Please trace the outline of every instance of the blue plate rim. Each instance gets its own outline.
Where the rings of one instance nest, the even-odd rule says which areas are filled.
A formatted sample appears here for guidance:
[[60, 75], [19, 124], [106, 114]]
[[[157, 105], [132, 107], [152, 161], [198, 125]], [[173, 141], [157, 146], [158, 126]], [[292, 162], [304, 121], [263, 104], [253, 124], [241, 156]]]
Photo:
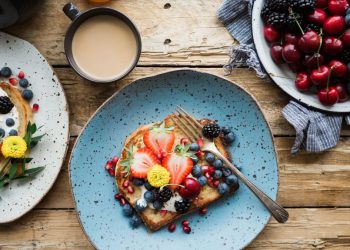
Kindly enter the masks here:
[[[280, 181], [279, 165], [277, 158], [277, 154], [275, 146], [275, 142], [271, 128], [261, 107], [256, 98], [246, 90], [227, 77], [216, 74], [203, 71], [196, 69], [188, 68], [184, 67], [184, 68], [165, 70], [161, 72], [154, 73], [147, 76], [138, 78], [128, 83], [124, 86], [118, 90], [111, 96], [102, 103], [97, 109], [90, 117], [83, 127], [78, 136], [73, 146], [68, 164], [68, 170], [70, 189], [73, 199], [75, 207], [75, 213], [81, 228], [90, 243], [95, 249], [99, 249], [91, 239], [89, 235], [86, 231], [80, 218], [79, 213], [77, 209], [77, 205], [76, 198], [73, 191], [73, 185], [71, 175], [71, 168], [72, 158], [80, 138], [91, 121], [101, 109], [123, 90], [129, 86], [141, 80], [151, 78], [170, 73], [177, 72], [193, 72], [207, 75], [211, 75], [222, 79], [227, 81], [234, 85], [251, 97], [254, 102], [261, 113], [263, 118], [264, 123], [267, 125], [268, 131], [273, 144], [273, 151], [275, 155], [275, 159], [277, 168], [277, 176], [276, 201], [279, 193]], [[256, 236], [253, 238], [242, 247], [243, 249], [252, 243], [262, 232], [266, 227], [270, 220], [272, 216], [270, 213], [270, 215], [259, 232], [257, 232]]]

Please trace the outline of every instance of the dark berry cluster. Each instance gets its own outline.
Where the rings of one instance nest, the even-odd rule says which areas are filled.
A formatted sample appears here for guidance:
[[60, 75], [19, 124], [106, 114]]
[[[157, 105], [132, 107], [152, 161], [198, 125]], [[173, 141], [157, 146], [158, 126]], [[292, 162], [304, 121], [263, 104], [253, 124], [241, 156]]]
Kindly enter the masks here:
[[10, 112], [14, 106], [14, 104], [13, 104], [8, 96], [0, 96], [0, 113], [2, 114], [6, 114]]
[[219, 125], [215, 123], [211, 123], [213, 124], [208, 124], [203, 127], [202, 132], [203, 136], [204, 136], [211, 139], [218, 137], [220, 135], [221, 129]]
[[189, 200], [185, 199], [184, 199], [180, 201], [175, 201], [175, 205], [174, 203], [175, 208], [178, 213], [184, 213], [188, 212], [191, 206], [191, 204]]

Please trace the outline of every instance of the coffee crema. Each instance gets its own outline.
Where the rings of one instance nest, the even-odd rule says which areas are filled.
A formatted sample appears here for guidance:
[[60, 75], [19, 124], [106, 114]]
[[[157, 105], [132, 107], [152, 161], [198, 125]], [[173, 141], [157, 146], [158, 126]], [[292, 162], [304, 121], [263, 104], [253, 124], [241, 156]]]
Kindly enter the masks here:
[[118, 18], [110, 15], [100, 15], [89, 18], [85, 21], [77, 28], [72, 41], [72, 53], [74, 60], [79, 68], [87, 75], [91, 78], [98, 80], [105, 81], [112, 80], [126, 73], [134, 64], [138, 53], [138, 48], [135, 34], [127, 24]]

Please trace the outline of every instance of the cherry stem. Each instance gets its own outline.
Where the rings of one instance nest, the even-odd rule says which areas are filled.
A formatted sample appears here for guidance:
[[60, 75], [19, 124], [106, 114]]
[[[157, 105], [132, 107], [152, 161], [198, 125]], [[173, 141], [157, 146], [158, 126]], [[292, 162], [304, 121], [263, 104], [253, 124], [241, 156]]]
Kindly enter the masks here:
[[323, 38], [322, 40], [323, 34], [323, 30], [321, 27], [319, 35], [320, 40], [320, 44], [317, 52], [318, 56], [317, 57], [317, 61], [318, 71], [320, 71], [320, 67], [319, 58], [321, 48], [323, 44]]
[[296, 23], [300, 30], [303, 36], [304, 34], [304, 32], [300, 24], [295, 16], [293, 11], [291, 7], [289, 7], [289, 10], [288, 8], [290, 14], [291, 14]]
[[329, 91], [329, 84], [332, 72], [336, 66], [334, 64], [330, 69], [327, 79], [327, 83], [326, 90], [327, 94]]

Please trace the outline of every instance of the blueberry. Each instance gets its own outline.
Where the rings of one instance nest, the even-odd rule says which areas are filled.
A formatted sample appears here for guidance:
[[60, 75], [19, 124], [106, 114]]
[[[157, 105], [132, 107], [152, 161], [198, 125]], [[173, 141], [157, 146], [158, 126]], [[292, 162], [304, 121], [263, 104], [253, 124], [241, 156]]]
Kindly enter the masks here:
[[18, 134], [17, 130], [12, 129], [11, 131], [10, 129], [9, 135], [12, 136], [17, 136]]
[[135, 205], [135, 209], [140, 212], [144, 211], [147, 207], [147, 205], [148, 205], [146, 200], [142, 198], [137, 200]]
[[4, 77], [10, 77], [12, 74], [12, 72], [10, 68], [8, 67], [3, 67], [0, 71], [0, 75]]
[[235, 134], [232, 132], [229, 133], [224, 136], [224, 138], [225, 142], [229, 144], [233, 143], [235, 140]]
[[5, 135], [5, 130], [1, 128], [0, 129], [0, 138], [3, 138]]
[[223, 183], [220, 183], [218, 187], [218, 192], [221, 194], [219, 195], [223, 195], [229, 191], [229, 186], [225, 183], [221, 182]]
[[347, 14], [345, 17], [345, 22], [347, 26], [350, 26], [350, 14]]
[[201, 186], [202, 186], [206, 185], [207, 181], [207, 178], [204, 176], [202, 176], [197, 179], [200, 185]]
[[133, 215], [130, 221], [130, 225], [133, 229], [138, 227], [140, 226], [142, 222], [140, 218], [136, 215]]
[[133, 214], [133, 210], [131, 206], [129, 204], [125, 204], [123, 207], [123, 211], [122, 209], [124, 215], [127, 217], [129, 217]]
[[153, 207], [158, 210], [162, 209], [163, 205], [164, 204], [160, 201], [157, 200], [153, 202]]
[[214, 177], [216, 179], [220, 179], [222, 177], [223, 173], [221, 170], [215, 170]]
[[22, 96], [25, 100], [30, 101], [33, 97], [33, 92], [31, 90], [27, 89], [25, 89], [24, 91], [23, 89]]
[[350, 9], [349, 7], [346, 11], [346, 15], [349, 15], [350, 13]]
[[199, 178], [202, 174], [202, 170], [200, 166], [198, 165], [194, 165], [196, 166], [193, 166], [192, 170], [192, 174], [194, 177]]
[[223, 171], [223, 176], [226, 177], [232, 174], [232, 171], [228, 168], [223, 168], [222, 173]]
[[194, 164], [198, 163], [199, 159], [196, 155], [193, 155], [190, 157], [193, 163]]
[[222, 133], [225, 135], [231, 132], [232, 131], [230, 127], [226, 126], [225, 126], [221, 128]]
[[19, 80], [19, 85], [23, 88], [27, 88], [29, 84], [28, 80], [25, 78]]
[[154, 195], [152, 191], [146, 191], [144, 194], [144, 199], [148, 202], [153, 202], [154, 198]]
[[148, 181], [147, 180], [144, 184], [144, 186], [148, 191], [152, 191], [154, 188], [154, 187], [150, 185]]
[[205, 160], [210, 164], [214, 162], [215, 160], [215, 156], [211, 153], [207, 153], [205, 157]]
[[227, 177], [226, 176], [226, 181], [227, 185], [232, 186], [237, 186], [238, 184], [238, 179], [235, 175], [231, 175]]
[[189, 146], [189, 150], [192, 151], [196, 152], [200, 150], [199, 145], [197, 143], [193, 143]]
[[8, 127], [12, 127], [15, 123], [14, 119], [10, 118], [7, 118], [6, 120], [6, 124]]
[[223, 166], [223, 164], [221, 160], [220, 159], [216, 159], [213, 163], [214, 168], [217, 169], [221, 169]]
[[144, 185], [144, 179], [136, 178], [133, 179], [133, 184], [136, 186], [140, 186]]

